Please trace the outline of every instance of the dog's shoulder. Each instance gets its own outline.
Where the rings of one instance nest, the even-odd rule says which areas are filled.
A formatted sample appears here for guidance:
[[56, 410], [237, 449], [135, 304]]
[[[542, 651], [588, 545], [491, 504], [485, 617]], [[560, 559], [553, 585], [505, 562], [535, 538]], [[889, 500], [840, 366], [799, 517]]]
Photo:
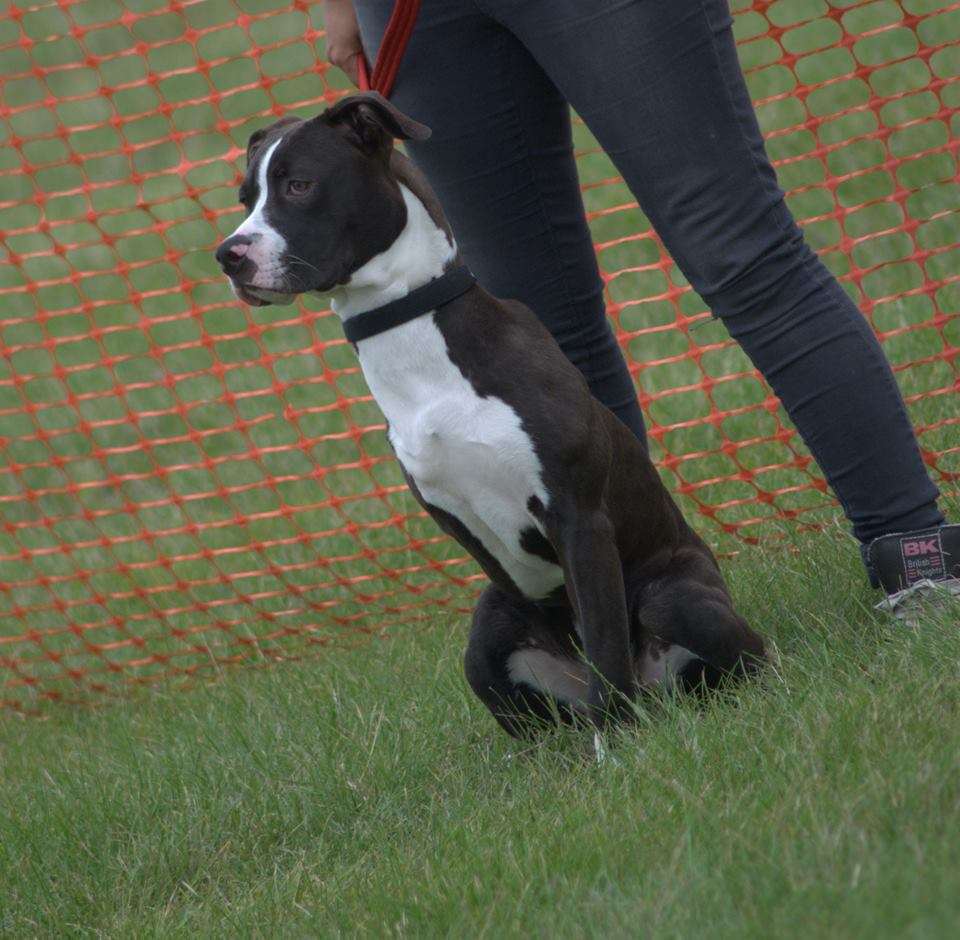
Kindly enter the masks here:
[[610, 461], [611, 442], [603, 407], [593, 397], [581, 372], [569, 361], [547, 329], [527, 306], [516, 300], [499, 300], [478, 287], [437, 313], [437, 324], [443, 335], [450, 359], [480, 397], [503, 400], [517, 415], [542, 463], [551, 490], [566, 488], [563, 479], [572, 468], [585, 477], [593, 476], [602, 482]]
[[584, 378], [562, 352], [552, 335], [529, 308], [518, 300], [499, 300], [478, 286], [437, 312], [436, 322], [444, 337], [450, 358], [481, 395], [492, 395], [514, 403], [541, 400], [553, 403], [551, 410], [563, 418], [578, 419], [591, 410], [592, 398]]

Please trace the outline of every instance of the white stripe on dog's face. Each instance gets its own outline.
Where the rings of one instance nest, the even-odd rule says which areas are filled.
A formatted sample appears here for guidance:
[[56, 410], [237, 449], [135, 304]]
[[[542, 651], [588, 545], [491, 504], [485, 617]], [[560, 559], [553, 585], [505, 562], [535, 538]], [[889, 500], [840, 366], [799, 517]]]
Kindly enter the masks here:
[[265, 210], [269, 197], [269, 164], [283, 137], [271, 145], [262, 158], [258, 167], [257, 176], [258, 197], [252, 212], [235, 231], [232, 235], [242, 235], [252, 239], [246, 257], [255, 264], [257, 269], [251, 285], [267, 288], [276, 287], [283, 279], [282, 258], [286, 249], [286, 242], [282, 235], [269, 224], [265, 214]]

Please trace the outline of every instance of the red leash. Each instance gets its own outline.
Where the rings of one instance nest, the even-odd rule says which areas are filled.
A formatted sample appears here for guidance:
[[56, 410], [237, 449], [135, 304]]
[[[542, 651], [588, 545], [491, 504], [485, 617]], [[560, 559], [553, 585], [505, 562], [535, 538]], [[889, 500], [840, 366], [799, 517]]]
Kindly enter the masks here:
[[421, 0], [396, 0], [391, 16], [387, 25], [377, 58], [371, 74], [365, 55], [361, 52], [357, 58], [359, 88], [364, 91], [373, 89], [386, 97], [390, 95], [403, 57], [418, 16]]

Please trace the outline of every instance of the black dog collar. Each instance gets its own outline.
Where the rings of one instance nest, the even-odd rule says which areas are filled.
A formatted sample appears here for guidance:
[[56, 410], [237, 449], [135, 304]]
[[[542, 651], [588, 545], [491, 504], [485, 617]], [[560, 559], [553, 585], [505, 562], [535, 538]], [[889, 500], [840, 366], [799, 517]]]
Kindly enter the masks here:
[[444, 272], [441, 276], [414, 290], [403, 297], [381, 306], [347, 318], [343, 323], [344, 335], [353, 344], [401, 325], [445, 305], [463, 294], [472, 287], [476, 279], [467, 265], [460, 265]]

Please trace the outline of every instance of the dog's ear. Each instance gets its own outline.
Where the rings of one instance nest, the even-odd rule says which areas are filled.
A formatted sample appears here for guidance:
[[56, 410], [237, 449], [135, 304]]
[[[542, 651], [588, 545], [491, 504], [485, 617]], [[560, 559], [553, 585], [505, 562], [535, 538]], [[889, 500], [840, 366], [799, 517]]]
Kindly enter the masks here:
[[247, 154], [247, 164], [248, 166], [267, 139], [271, 134], [275, 130], [294, 123], [299, 123], [302, 119], [289, 115], [279, 118], [272, 124], [256, 131], [251, 135], [248, 141]]
[[371, 153], [381, 150], [389, 150], [394, 139], [409, 140], [425, 140], [432, 134], [429, 128], [407, 116], [377, 92], [369, 91], [345, 97], [321, 114], [319, 119], [332, 126], [346, 128], [352, 141], [362, 149]]

